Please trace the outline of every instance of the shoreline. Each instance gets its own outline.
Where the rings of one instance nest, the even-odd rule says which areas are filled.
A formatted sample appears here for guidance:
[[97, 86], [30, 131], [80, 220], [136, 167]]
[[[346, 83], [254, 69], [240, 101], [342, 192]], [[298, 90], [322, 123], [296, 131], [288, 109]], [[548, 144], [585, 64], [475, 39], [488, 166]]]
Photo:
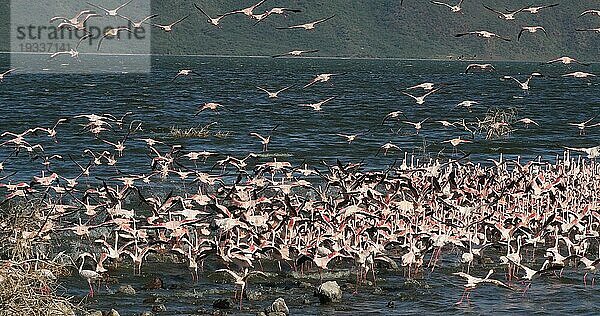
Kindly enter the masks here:
[[[545, 63], [547, 60], [513, 60], [501, 59], [497, 60], [485, 59], [464, 59], [460, 60], [454, 59], [430, 58], [413, 58], [391, 57], [358, 57], [336, 56], [313, 56], [291, 57], [282, 57], [274, 58], [269, 55], [221, 55], [199, 54], [118, 54], [96, 53], [80, 53], [80, 55], [101, 56], [139, 56], [162, 57], [189, 57], [212, 58], [244, 58], [267, 59], [305, 59], [328, 60], [362, 60], [385, 61], [424, 61], [447, 62], [482, 62], [489, 63], [493, 62], [510, 63]], [[48, 53], [19, 52], [0, 51], [0, 55], [9, 55], [13, 54], [22, 55], [51, 55]], [[590, 61], [589, 64], [598, 64], [600, 61]]]

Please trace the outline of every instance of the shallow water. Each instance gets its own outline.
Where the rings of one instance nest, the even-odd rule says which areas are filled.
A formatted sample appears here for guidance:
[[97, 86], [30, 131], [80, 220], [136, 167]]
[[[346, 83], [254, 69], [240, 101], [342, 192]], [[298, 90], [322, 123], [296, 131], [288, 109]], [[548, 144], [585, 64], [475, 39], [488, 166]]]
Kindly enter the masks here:
[[[405, 152], [435, 154], [443, 149], [446, 155], [452, 154], [452, 149], [440, 141], [469, 134], [458, 130], [441, 127], [435, 120], [483, 119], [489, 108], [516, 109], [518, 118], [528, 117], [540, 123], [541, 127], [514, 125], [517, 129], [506, 139], [488, 140], [479, 134], [471, 144], [461, 145], [460, 149], [471, 154], [471, 161], [482, 162], [503, 153], [510, 157], [520, 156], [531, 158], [542, 155], [544, 159], [552, 159], [563, 152], [562, 146], [587, 147], [599, 145], [600, 128], [591, 129], [583, 136], [568, 122], [582, 122], [597, 115], [600, 98], [599, 81], [561, 78], [561, 74], [579, 70], [600, 74], [598, 63], [588, 67], [549, 66], [527, 63], [494, 63], [498, 73], [463, 74], [466, 62], [370, 60], [277, 59], [249, 58], [153, 57], [152, 73], [146, 74], [99, 74], [95, 75], [15, 74], [0, 84], [0, 113], [2, 131], [19, 131], [36, 126], [51, 126], [58, 118], [91, 113], [109, 113], [119, 116], [129, 111], [133, 112], [132, 118], [143, 122], [144, 134], [169, 143], [182, 144], [189, 150], [206, 150], [239, 157], [261, 150], [261, 144], [247, 133], [267, 134], [275, 127], [268, 153], [296, 164], [341, 160], [364, 161], [369, 169], [385, 168]], [[457, 271], [457, 258], [449, 255], [441, 268], [417, 277], [417, 282], [407, 281], [402, 271], [380, 273], [377, 286], [383, 291], [376, 295], [374, 286], [364, 286], [355, 294], [345, 284], [355, 284], [352, 274], [343, 282], [345, 303], [322, 307], [312, 295], [312, 288], [302, 288], [289, 276], [251, 282], [248, 290], [263, 292], [263, 301], [243, 301], [246, 308], [240, 313], [255, 314], [280, 296], [284, 297], [293, 314], [319, 315], [394, 314], [424, 313], [431, 314], [463, 313], [476, 314], [505, 313], [532, 314], [597, 313], [598, 287], [583, 288], [581, 271], [569, 272], [560, 279], [553, 277], [537, 280], [526, 295], [489, 286], [478, 289], [473, 293], [470, 305], [454, 306], [462, 292], [462, 280], [450, 273]], [[130, 268], [122, 268], [114, 274], [122, 284], [131, 284], [140, 293], [132, 298], [110, 293], [103, 288], [91, 302], [93, 308], [105, 309], [114, 308], [127, 315], [151, 309], [141, 301], [153, 293], [165, 297], [167, 312], [160, 315], [193, 314], [200, 309], [212, 310], [212, 302], [218, 298], [233, 296], [233, 285], [210, 273], [202, 273], [198, 283], [193, 283], [184, 264], [168, 265], [150, 262], [143, 267], [145, 277], [132, 277]], [[106, 145], [83, 136], [78, 122], [59, 127], [59, 145], [46, 154], [79, 155], [84, 148], [98, 149]], [[147, 172], [149, 160], [142, 142], [131, 142], [118, 166], [120, 171]], [[171, 127], [187, 128], [206, 125], [213, 122], [219, 123], [211, 130], [230, 133], [224, 138], [175, 139], [169, 134]], [[425, 81], [447, 84], [441, 91], [430, 96], [422, 106], [416, 106], [413, 100], [401, 94], [400, 90]], [[429, 120], [418, 136], [408, 125], [391, 121], [382, 126], [381, 122], [386, 113], [402, 109], [411, 121]], [[15, 178], [26, 179], [42, 170], [38, 162], [16, 160], [5, 172], [17, 171]], [[546, 76], [532, 79], [530, 92], [522, 92], [514, 82], [498, 80], [504, 75], [513, 75], [522, 80], [536, 70]], [[158, 273], [172, 289], [153, 291], [140, 290], [148, 277]], [[256, 89], [257, 85], [274, 89], [289, 85], [297, 85], [275, 101], [268, 100], [264, 94]], [[346, 73], [333, 78], [331, 83], [300, 89], [317, 73]], [[85, 281], [75, 278], [68, 281], [67, 293], [83, 297], [88, 289]], [[219, 113], [203, 112], [194, 117], [197, 107], [206, 102], [220, 102], [227, 108]], [[317, 113], [297, 105], [304, 103], [312, 103], [332, 96], [338, 97]], [[170, 82], [178, 69], [193, 68], [199, 75]], [[390, 140], [404, 151], [377, 155], [378, 148]], [[55, 166], [57, 173], [77, 175], [73, 165], [67, 160]], [[366, 133], [349, 145], [335, 133]], [[480, 102], [470, 112], [454, 106], [465, 99]], [[6, 68], [7, 56], [0, 55], [0, 69]], [[476, 268], [475, 275], [485, 275], [487, 268]], [[496, 266], [496, 276], [500, 278], [505, 270]], [[395, 308], [385, 307], [390, 300], [395, 302]], [[209, 160], [204, 166], [209, 170], [214, 162]], [[316, 285], [319, 279], [310, 279], [309, 283]], [[206, 271], [215, 271], [208, 263]], [[119, 285], [111, 285], [114, 292]]]
[[[463, 279], [450, 273], [467, 269], [458, 266], [459, 258], [451, 252], [442, 255], [442, 264], [433, 271], [429, 268], [409, 279], [403, 271], [394, 271], [383, 269], [377, 270], [377, 284], [361, 285], [356, 292], [355, 273], [347, 270], [334, 270], [323, 274], [323, 281], [336, 280], [341, 286], [343, 293], [343, 302], [324, 306], [319, 304], [318, 298], [313, 297], [313, 291], [320, 283], [320, 274], [314, 268], [306, 274], [292, 273], [288, 269], [280, 272], [274, 267], [268, 268], [269, 279], [259, 278], [251, 279], [248, 289], [253, 299], [244, 299], [242, 311], [237, 309], [237, 300], [233, 300], [234, 286], [227, 277], [211, 272], [216, 268], [207, 263], [198, 282], [192, 282], [185, 263], [178, 265], [153, 262], [143, 265], [143, 276], [131, 276], [131, 268], [124, 267], [110, 273], [119, 284], [109, 286], [109, 291], [103, 284], [93, 299], [88, 299], [89, 307], [104, 310], [116, 309], [123, 315], [131, 315], [150, 310], [157, 304], [143, 303], [144, 299], [159, 297], [168, 310], [160, 315], [178, 315], [182, 314], [197, 315], [213, 311], [212, 303], [217, 299], [230, 298], [234, 308], [229, 312], [242, 315], [253, 315], [266, 308], [278, 297], [283, 297], [293, 315], [354, 315], [358, 314], [401, 315], [418, 313], [435, 314], [512, 314], [563, 314], [569, 312], [590, 316], [597, 312], [599, 295], [597, 286], [584, 286], [581, 278], [582, 273], [571, 268], [565, 269], [561, 277], [552, 274], [535, 280], [525, 294], [525, 284], [518, 282], [509, 283], [517, 290], [512, 291], [490, 285], [479, 287], [472, 292], [469, 304], [466, 300], [460, 305], [456, 305], [463, 292]], [[496, 269], [491, 278], [505, 280], [506, 268], [497, 264], [490, 264], [471, 269], [470, 274], [484, 277], [490, 268]], [[74, 287], [69, 288], [68, 293], [82, 298], [87, 292], [87, 283], [77, 278], [68, 280]], [[143, 290], [144, 285], [154, 276], [161, 276], [166, 289], [154, 290]], [[115, 293], [120, 284], [130, 284], [138, 291], [134, 297]], [[387, 305], [393, 301], [393, 308]], [[373, 281], [370, 274], [368, 280]]]

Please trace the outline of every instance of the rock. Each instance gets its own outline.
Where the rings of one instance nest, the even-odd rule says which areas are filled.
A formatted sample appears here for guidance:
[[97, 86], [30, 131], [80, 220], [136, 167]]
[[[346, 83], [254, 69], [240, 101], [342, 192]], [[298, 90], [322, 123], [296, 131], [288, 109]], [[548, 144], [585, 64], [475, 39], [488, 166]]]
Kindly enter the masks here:
[[318, 297], [321, 303], [321, 304], [332, 303], [336, 303], [341, 301], [342, 297], [342, 292], [340, 287], [336, 281], [329, 281], [320, 285], [315, 292], [314, 295]]
[[245, 295], [249, 299], [247, 300], [256, 301], [262, 300], [262, 298], [263, 294], [261, 292], [257, 291], [246, 291]]
[[163, 280], [158, 277], [153, 277], [144, 287], [144, 289], [148, 290], [152, 290], [159, 289], [163, 288]]
[[121, 285], [118, 289], [118, 291], [116, 292], [121, 293], [127, 295], [135, 295], [136, 293], [135, 289], [130, 285]]
[[148, 304], [161, 304], [165, 302], [165, 299], [159, 296], [150, 296], [152, 297], [145, 298], [143, 301], [143, 303]]
[[153, 316], [155, 315], [151, 312], [149, 311], [145, 311], [141, 313], [140, 316]]
[[494, 262], [492, 258], [488, 257], [485, 257], [481, 258], [482, 263], [485, 264], [494, 264]]
[[55, 315], [53, 314], [59, 315], [70, 316], [74, 316], [76, 315], [74, 311], [67, 304], [60, 302], [56, 304], [55, 304], [53, 308], [51, 309], [49, 314]]
[[106, 315], [107, 316], [120, 316], [120, 314], [115, 309], [111, 309]]
[[380, 287], [375, 287], [373, 291], [373, 294], [378, 295], [384, 294], [383, 293], [383, 289]]
[[88, 313], [88, 316], [103, 316], [103, 315], [102, 311], [90, 311], [92, 312]]
[[306, 289], [311, 288], [314, 286], [310, 283], [306, 282], [300, 282], [299, 285], [300, 287]]
[[267, 316], [267, 314], [266, 313], [261, 311], [262, 312], [258, 312], [257, 315], [258, 316]]
[[277, 298], [271, 305], [271, 306], [266, 309], [265, 312], [268, 316], [288, 316], [289, 314], [289, 310], [283, 298]]
[[161, 305], [156, 305], [152, 307], [152, 311], [156, 313], [163, 312], [165, 312], [167, 309], [165, 305], [163, 304], [159, 304]]
[[389, 308], [395, 308], [395, 302], [393, 301], [389, 301], [386, 306]]
[[230, 300], [228, 299], [217, 299], [217, 300], [213, 302], [213, 308], [218, 309], [230, 309], [232, 308], [232, 304]]
[[310, 305], [311, 303], [310, 299], [306, 298], [304, 298], [302, 302], [303, 305]]

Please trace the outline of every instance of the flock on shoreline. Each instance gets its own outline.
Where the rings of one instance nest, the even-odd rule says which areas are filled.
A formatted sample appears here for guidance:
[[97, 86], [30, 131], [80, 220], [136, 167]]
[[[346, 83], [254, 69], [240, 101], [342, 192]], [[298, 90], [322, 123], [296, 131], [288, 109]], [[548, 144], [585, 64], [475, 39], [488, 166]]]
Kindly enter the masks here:
[[[239, 304], [251, 278], [265, 277], [261, 261], [272, 261], [279, 269], [320, 271], [341, 267], [355, 270], [357, 287], [370, 277], [376, 282], [378, 270], [403, 271], [408, 278], [437, 269], [444, 254], [459, 250], [461, 266], [454, 275], [466, 281], [460, 303], [476, 288], [487, 283], [510, 291], [525, 290], [539, 278], [561, 278], [564, 268], [580, 271], [584, 286], [593, 285], [600, 259], [600, 166], [595, 159], [600, 156], [600, 147], [570, 148], [553, 162], [498, 159], [490, 166], [469, 161], [467, 152], [447, 161], [398, 155], [398, 159], [385, 170], [367, 171], [362, 163], [337, 162], [318, 166], [298, 165], [268, 156], [271, 135], [249, 134], [260, 142], [262, 154], [250, 153], [237, 157], [206, 151], [191, 151], [177, 144], [145, 135], [143, 122], [129, 112], [122, 116], [107, 114], [83, 114], [59, 119], [51, 125], [0, 133], [0, 209], [25, 204], [39, 209], [38, 230], [14, 231], [23, 239], [44, 242], [73, 234], [87, 247], [76, 259], [79, 275], [88, 282], [93, 297], [93, 283], [110, 273], [110, 267], [124, 261], [132, 263], [132, 274], [141, 274], [151, 253], [174, 253], [186, 262], [193, 280], [199, 279], [205, 260], [215, 261], [220, 268], [215, 271], [229, 276], [240, 289]], [[461, 122], [434, 121], [465, 135], [443, 141], [457, 153], [459, 145], [470, 142], [476, 130], [486, 126], [488, 135], [503, 137], [514, 131], [511, 124], [540, 125], [533, 118], [523, 117], [514, 122], [496, 121]], [[240, 14], [260, 22], [271, 16], [303, 12], [294, 8], [272, 8], [256, 15], [264, 0], [252, 6], [211, 17], [198, 3], [193, 6], [218, 28], [225, 18]], [[80, 126], [90, 146], [78, 152], [65, 153], [60, 147], [65, 125]], [[421, 107], [427, 97], [445, 88], [443, 84], [427, 82], [408, 87], [403, 93]], [[398, 123], [419, 133], [431, 117], [410, 121], [400, 109], [383, 116], [381, 124]], [[102, 16], [91, 10], [84, 10], [71, 19], [57, 16], [51, 22], [60, 21], [59, 28], [85, 30], [87, 20]], [[558, 3], [503, 12], [486, 6], [504, 20], [514, 20], [517, 14], [551, 11]], [[135, 174], [126, 173], [128, 157], [141, 154], [131, 148], [141, 149], [147, 157], [147, 171]], [[147, 24], [169, 33], [190, 16], [181, 17], [167, 25], [153, 23], [156, 14], [134, 23], [135, 28]], [[302, 90], [333, 81], [345, 73], [322, 73], [303, 85]], [[106, 16], [138, 21], [121, 13], [132, 0], [112, 10], [88, 2]], [[569, 123], [583, 138], [588, 130], [600, 126], [593, 116], [585, 121]], [[329, 16], [313, 22], [277, 28], [311, 30], [337, 17]], [[524, 82], [511, 75], [501, 79], [516, 82], [521, 90], [529, 92], [531, 81], [543, 75], [535, 71]], [[327, 103], [336, 101], [336, 96], [327, 96], [319, 102], [300, 105], [314, 111], [325, 111]], [[511, 39], [486, 31], [465, 31], [456, 37], [475, 35], [486, 39]], [[567, 56], [546, 62], [584, 67], [588, 64]], [[269, 99], [276, 99], [294, 86], [273, 90], [257, 86]], [[489, 266], [490, 259], [494, 268], [482, 277], [470, 275], [470, 266]], [[199, 107], [196, 116], [205, 111], [218, 111], [227, 106], [208, 101]], [[40, 174], [25, 180], [18, 177], [23, 164], [28, 164]], [[464, 72], [496, 71], [492, 64], [470, 64]], [[100, 51], [103, 39], [132, 31], [126, 27], [108, 30], [97, 44]], [[168, 84], [199, 74], [192, 69], [181, 69]], [[596, 76], [590, 72], [576, 71], [562, 75], [592, 81]], [[383, 156], [402, 149], [389, 141], [379, 147]], [[363, 135], [340, 132], [337, 137], [350, 144]], [[318, 49], [304, 49], [273, 56], [278, 57], [317, 53]], [[526, 33], [547, 32], [540, 26], [523, 26], [518, 39]], [[448, 7], [452, 12], [461, 12], [462, 0], [455, 6], [433, 0], [431, 4]], [[0, 74], [2, 85], [19, 70], [13, 68]], [[68, 52], [56, 52], [51, 58], [67, 55], [79, 59], [77, 48]], [[479, 103], [467, 99], [456, 106], [465, 110]], [[572, 157], [569, 151], [580, 151], [586, 157]], [[580, 15], [600, 15], [600, 11], [588, 10]], [[422, 96], [407, 92], [415, 90], [427, 91]], [[56, 166], [74, 171], [57, 173]], [[514, 280], [525, 280], [526, 286], [519, 286]], [[506, 270], [506, 278], [496, 269]], [[157, 187], [167, 191], [157, 194]]]

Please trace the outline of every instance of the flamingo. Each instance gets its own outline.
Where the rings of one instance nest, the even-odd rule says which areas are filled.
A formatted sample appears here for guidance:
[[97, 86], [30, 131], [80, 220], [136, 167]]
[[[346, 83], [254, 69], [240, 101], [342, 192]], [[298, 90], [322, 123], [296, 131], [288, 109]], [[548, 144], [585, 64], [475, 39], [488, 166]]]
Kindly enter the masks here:
[[425, 103], [425, 98], [434, 93], [440, 90], [442, 88], [438, 88], [428, 92], [422, 96], [415, 96], [406, 92], [402, 91], [401, 93], [410, 97], [414, 99], [418, 105], [421, 105]]
[[165, 25], [155, 24], [151, 24], [151, 25], [159, 28], [168, 33], [172, 32], [174, 26], [180, 23], [189, 17], [191, 15], [188, 15], [184, 17], [171, 23], [172, 24]]
[[[249, 272], [248, 268], [244, 268], [243, 274], [239, 274], [228, 269], [219, 269], [215, 270], [215, 273], [223, 272], [228, 274], [233, 277], [235, 284], [240, 286], [241, 290], [240, 289], [239, 302], [239, 307], [241, 311], [242, 305], [243, 294], [247, 285], [248, 279], [253, 276], [260, 275], [258, 276], [268, 277], [263, 272], [257, 271], [253, 271]], [[236, 296], [237, 298], [237, 293]]]
[[536, 32], [541, 30], [547, 37], [548, 35], [544, 27], [540, 26], [523, 26], [521, 30], [518, 35], [518, 41], [519, 41], [523, 33], [523, 32], [536, 33]]
[[451, 5], [443, 2], [437, 1], [432, 1], [434, 0], [430, 1], [433, 4], [440, 5], [448, 7], [451, 11], [456, 13], [461, 11], [461, 6], [464, 0], [459, 0], [458, 4], [454, 5]]
[[149, 20], [158, 16], [158, 14], [155, 14], [148, 16], [139, 21], [134, 21], [127, 17], [119, 15], [123, 18], [130, 22], [132, 27], [135, 29], [137, 29], [142, 28], [144, 23]]
[[558, 3], [556, 4], [547, 5], [537, 6], [533, 6], [525, 8], [521, 11], [528, 12], [531, 14], [536, 14], [540, 12], [540, 10], [553, 7], [560, 5]]
[[551, 64], [559, 62], [566, 65], [573, 63], [575, 63], [586, 66], [588, 66], [591, 64], [583, 63], [573, 58], [567, 56], [563, 56], [546, 62], [546, 64]]
[[576, 31], [583, 32], [589, 32], [600, 33], [600, 27], [596, 28], [592, 28], [582, 29], [576, 29]]
[[188, 69], [183, 69], [179, 70], [175, 77], [171, 80], [171, 82], [175, 81], [178, 78], [182, 76], [188, 76], [192, 74], [198, 74], [193, 71], [194, 70]]
[[335, 17], [335, 15], [332, 15], [332, 16], [315, 21], [299, 25], [290, 26], [284, 27], [277, 27], [277, 29], [299, 29], [310, 30], [314, 30], [316, 26], [317, 25], [324, 22], [329, 20]]
[[433, 89], [434, 87], [434, 83], [429, 82], [425, 82], [420, 84], [419, 84], [406, 88], [406, 90], [421, 89], [426, 90], [428, 91]]
[[252, 132], [248, 134], [251, 136], [253, 136], [259, 138], [263, 147], [263, 152], [267, 152], [268, 150], [268, 144], [269, 144], [271, 139], [271, 135], [264, 137], [257, 133], [253, 132]]
[[590, 10], [586, 10], [582, 12], [579, 16], [580, 17], [584, 16], [585, 15], [591, 14], [592, 15], [596, 15], [600, 17], [600, 10], [588, 9]]
[[492, 268], [484, 278], [470, 276], [472, 275], [462, 272], [456, 272], [451, 274], [464, 278], [468, 282], [464, 285], [465, 291], [462, 296], [460, 300], [455, 305], [460, 305], [463, 301], [465, 297], [465, 294], [467, 294], [466, 298], [469, 299], [470, 291], [477, 287], [481, 284], [491, 284], [512, 290], [513, 289], [501, 281], [489, 278], [495, 272]]
[[79, 20], [80, 17], [85, 14], [92, 13], [94, 12], [90, 10], [84, 10], [82, 11], [81, 11], [71, 19], [65, 17], [57, 16], [51, 18], [49, 22], [52, 23], [56, 21], [61, 20], [64, 22], [67, 22], [71, 24], [78, 24]]
[[289, 52], [277, 55], [272, 56], [272, 58], [275, 58], [287, 56], [298, 57], [303, 54], [320, 52], [318, 51], [320, 50], [294, 50]]
[[417, 136], [422, 127], [423, 127], [423, 123], [424, 123], [430, 118], [425, 118], [425, 119], [419, 122], [417, 122], [403, 121], [403, 123], [411, 125], [415, 128]]
[[574, 151], [586, 153], [588, 158], [593, 159], [600, 157], [600, 145], [598, 146], [590, 147], [586, 148], [582, 148], [566, 147], [563, 148]]
[[86, 252], [78, 256], [78, 260], [82, 261], [80, 267], [79, 265], [78, 271], [79, 275], [87, 281], [90, 289], [89, 296], [92, 297], [94, 296], [94, 292], [92, 284], [95, 281], [101, 279], [101, 275], [97, 272], [93, 270], [91, 270], [83, 269], [86, 257], [95, 258], [90, 253]]
[[222, 15], [217, 16], [214, 18], [210, 17], [205, 11], [196, 4], [194, 4], [195, 8], [205, 15], [207, 18], [208, 19], [207, 22], [212, 25], [220, 28], [220, 21], [225, 17], [236, 13], [233, 12], [229, 12]]
[[497, 14], [498, 14], [498, 18], [506, 20], [515, 20], [515, 15], [525, 10], [527, 8], [526, 7], [519, 9], [515, 11], [508, 11], [507, 9], [507, 13], [504, 13], [495, 9], [492, 8], [485, 5], [484, 6], [485, 8]]
[[472, 69], [487, 70], [492, 71], [496, 71], [495, 67], [491, 64], [488, 63], [484, 64], [479, 64], [475, 63], [473, 64], [469, 64], [465, 70], [465, 73], [469, 73]]
[[509, 76], [504, 76], [503, 79], [506, 80], [511, 80], [511, 79], [518, 83], [521, 89], [524, 90], [529, 90], [530, 87], [529, 84], [532, 78], [538, 76], [536, 77], [540, 77], [543, 76], [539, 73], [535, 72], [531, 74], [530, 75], [526, 81], [522, 82], [521, 82], [517, 79], [515, 77]]
[[511, 39], [507, 38], [491, 32], [483, 30], [478, 30], [480, 31], [472, 31], [461, 33], [456, 34], [455, 37], [460, 37], [468, 35], [475, 35], [479, 37], [488, 38], [497, 38], [501, 39], [505, 41], [511, 41]]
[[17, 68], [14, 68], [10, 69], [0, 74], [0, 83], [3, 82], [4, 79], [7, 75], [12, 73], [17, 70]]
[[113, 28], [106, 30], [102, 37], [100, 39], [98, 43], [97, 49], [99, 52], [100, 48], [100, 47], [104, 39], [108, 37], [117, 37], [117, 39], [119, 39], [118, 34], [123, 31], [132, 32], [129, 28], [125, 27], [120, 27], [118, 28]]
[[336, 98], [337, 97], [330, 97], [322, 101], [312, 104], [302, 104], [301, 106], [314, 108], [312, 109], [316, 111], [321, 111], [322, 109], [322, 104], [323, 106], [326, 102], [327, 103]]
[[108, 9], [103, 7], [99, 5], [97, 5], [87, 2], [85, 2], [89, 5], [102, 10], [105, 11], [105, 15], [114, 17], [118, 15], [118, 11], [132, 2], [134, 0], [130, 0], [125, 3], [121, 5], [114, 9]]
[[288, 86], [274, 92], [271, 92], [267, 90], [264, 88], [257, 86], [257, 90], [258, 89], [268, 94], [268, 97], [272, 99], [278, 98], [278, 95], [282, 92], [287, 90], [293, 87], [293, 84], [292, 86]]
[[566, 77], [581, 78], [596, 77], [597, 75], [590, 73], [578, 71], [576, 72], [574, 72], [562, 75], [562, 77]]

